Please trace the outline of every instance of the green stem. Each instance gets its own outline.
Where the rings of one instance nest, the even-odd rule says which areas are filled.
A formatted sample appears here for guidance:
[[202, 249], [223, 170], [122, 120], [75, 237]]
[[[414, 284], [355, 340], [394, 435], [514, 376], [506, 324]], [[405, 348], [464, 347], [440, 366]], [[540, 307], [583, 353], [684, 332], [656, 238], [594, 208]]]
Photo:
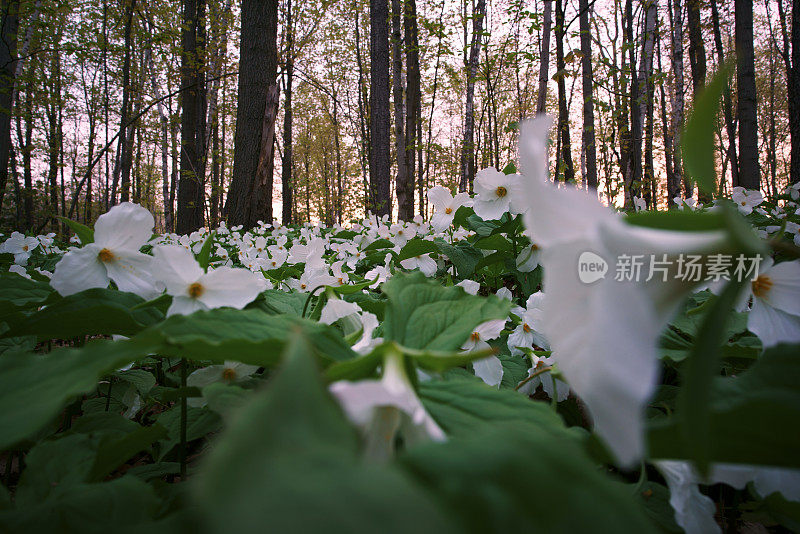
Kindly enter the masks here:
[[106, 400], [105, 411], [108, 412], [110, 408], [111, 394], [113, 382], [113, 377], [109, 377], [109, 383], [107, 391], [107, 396]]

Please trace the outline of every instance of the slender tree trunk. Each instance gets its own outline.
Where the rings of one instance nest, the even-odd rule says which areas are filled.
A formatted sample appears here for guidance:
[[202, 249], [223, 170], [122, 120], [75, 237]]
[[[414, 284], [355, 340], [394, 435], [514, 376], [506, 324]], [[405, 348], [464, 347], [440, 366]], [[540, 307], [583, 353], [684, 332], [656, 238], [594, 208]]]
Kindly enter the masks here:
[[8, 176], [9, 162], [11, 151], [11, 119], [17, 62], [17, 35], [19, 23], [19, 1], [1, 0], [0, 5], [0, 14], [2, 18], [0, 32], [0, 166], [0, 211], [2, 208]]
[[[653, 131], [652, 116], [654, 94], [652, 80], [654, 43], [656, 38], [657, 26], [658, 0], [646, 0], [645, 9], [645, 24], [638, 76], [638, 84], [639, 100], [638, 104], [640, 121], [643, 116], [647, 120], [644, 137], [645, 151], [645, 163], [642, 175], [642, 191], [647, 204], [652, 207], [655, 201], [651, 196], [651, 191], [654, 181], [652, 157], [652, 135]], [[638, 133], [641, 138], [641, 129]], [[634, 131], [634, 136], [638, 135]]]
[[536, 115], [545, 113], [546, 109], [546, 104], [547, 86], [549, 78], [549, 72], [550, 40], [552, 20], [552, 4], [553, 0], [544, 0], [543, 18], [542, 27], [542, 38], [540, 52], [540, 67], [538, 81], [538, 86], [536, 110]]
[[398, 219], [407, 221], [408, 187], [409, 178], [407, 144], [405, 133], [405, 118], [402, 67], [403, 63], [402, 14], [402, 0], [391, 0], [392, 46], [392, 89], [395, 133], [395, 149], [397, 161], [397, 173], [395, 179], [395, 189], [398, 205]]
[[[723, 112], [728, 140], [728, 157], [731, 167], [732, 183], [738, 183], [739, 179], [738, 161], [736, 143], [736, 128], [732, 111], [731, 90], [730, 83], [727, 83], [723, 96]], [[720, 27], [719, 14], [716, 0], [710, 0], [715, 47], [719, 65], [724, 65], [724, 53]], [[724, 174], [721, 179], [724, 181]]]
[[359, 146], [359, 152], [364, 192], [364, 203], [365, 211], [371, 209], [370, 206], [374, 204], [372, 192], [369, 181], [368, 176], [369, 165], [371, 160], [371, 138], [369, 128], [369, 124], [367, 118], [369, 114], [369, 99], [366, 90], [366, 86], [364, 78], [364, 70], [360, 42], [360, 13], [358, 5], [358, 0], [354, 0], [355, 11], [354, 26], [356, 61], [358, 73], [358, 108], [359, 122], [361, 137], [361, 142]]
[[466, 96], [463, 141], [460, 162], [460, 174], [459, 191], [466, 191], [471, 184], [475, 174], [474, 120], [474, 85], [477, 72], [483, 28], [483, 20], [485, 16], [486, 8], [485, 0], [479, 0], [472, 17], [473, 23], [472, 38], [467, 65]]
[[274, 126], [278, 101], [277, 72], [277, 32], [278, 0], [244, 0], [242, 7], [242, 26], [237, 117], [237, 124], [234, 143], [234, 160], [233, 177], [228, 193], [227, 206], [228, 222], [232, 225], [243, 225], [247, 228], [253, 228], [259, 220], [272, 221], [272, 178], [274, 150]]
[[625, 204], [628, 208], [632, 206], [632, 196], [641, 194], [642, 158], [642, 114], [640, 108], [640, 95], [635, 53], [636, 46], [633, 30], [633, 15], [632, 0], [626, 0], [625, 19], [626, 40], [629, 44], [628, 48], [630, 75], [630, 117], [631, 121], [630, 134], [630, 146], [629, 159], [626, 170], [626, 183], [627, 181]]
[[293, 185], [292, 171], [293, 167], [293, 153], [292, 138], [293, 120], [292, 97], [294, 66], [294, 32], [292, 16], [292, 0], [287, 0], [286, 31], [286, 66], [284, 100], [283, 156], [282, 163], [282, 224], [287, 225], [292, 223]]
[[390, 183], [390, 110], [389, 97], [390, 93], [389, 50], [389, 17], [388, 0], [370, 0], [370, 133], [371, 137], [369, 167], [371, 197], [369, 209], [379, 216], [391, 214]]
[[760, 172], [758, 155], [757, 99], [755, 81], [753, 34], [753, 0], [735, 0], [735, 32], [736, 50], [738, 59], [737, 80], [738, 95], [737, 100], [737, 114], [739, 122], [740, 164], [739, 182], [735, 184], [750, 189], [760, 189]]
[[575, 174], [571, 151], [571, 145], [565, 83], [566, 67], [564, 53], [564, 38], [566, 33], [565, 20], [565, 14], [566, 6], [563, 0], [556, 0], [555, 17], [556, 58], [558, 97], [558, 134], [560, 142], [560, 156], [561, 162], [560, 169], [563, 173], [563, 181], [572, 183], [575, 179]]
[[788, 96], [788, 108], [789, 128], [791, 139], [791, 153], [789, 182], [793, 184], [800, 183], [800, 1], [792, 1], [791, 26], [791, 37], [786, 27], [786, 15], [782, 0], [777, 0], [778, 11], [783, 43], [783, 47], [780, 51], [784, 63], [786, 74], [786, 81]]
[[[680, 184], [676, 179], [674, 171], [674, 142], [672, 133], [667, 115], [667, 104], [665, 88], [664, 86], [666, 82], [663, 79], [659, 85], [662, 131], [665, 160], [665, 170], [667, 181], [667, 206], [672, 205], [672, 200], [676, 195], [680, 194]], [[658, 67], [659, 72], [663, 72], [662, 64], [661, 41], [659, 38], [656, 43]]]
[[401, 203], [398, 194], [398, 213], [400, 219], [408, 221], [412, 220], [414, 216], [414, 186], [417, 173], [417, 165], [416, 150], [419, 143], [417, 132], [421, 109], [421, 98], [418, 31], [417, 25], [416, 0], [405, 0], [404, 26], [406, 59], [406, 77], [407, 81], [406, 100], [406, 112], [405, 145], [407, 172], [406, 195], [405, 201]]
[[597, 189], [597, 171], [595, 137], [593, 94], [592, 54], [591, 43], [591, 28], [589, 22], [589, 0], [579, 0], [580, 20], [582, 63], [583, 118], [584, 120], [582, 137], [585, 156], [585, 173], [584, 177], [588, 187], [592, 189]]
[[120, 117], [120, 125], [124, 130], [118, 140], [118, 154], [114, 167], [110, 203], [113, 207], [116, 202], [118, 189], [121, 189], [121, 201], [129, 201], [130, 178], [129, 167], [125, 173], [126, 164], [129, 160], [128, 155], [132, 147], [128, 144], [130, 138], [128, 132], [134, 125], [126, 126], [129, 121], [130, 113], [130, 76], [132, 45], [132, 36], [133, 16], [135, 9], [136, 0], [125, 0], [124, 55], [123, 59], [122, 102]]
[[[668, 185], [668, 202], [671, 207], [677, 207], [673, 202], [674, 198], [680, 195], [683, 175], [680, 155], [681, 137], [684, 114], [684, 71], [683, 48], [683, 29], [681, 0], [673, 0], [672, 9], [668, 10], [671, 26], [671, 65], [674, 77], [673, 82], [673, 93], [671, 123], [671, 127], [675, 150], [673, 160], [673, 171], [674, 183]], [[687, 191], [691, 190], [687, 187]]]

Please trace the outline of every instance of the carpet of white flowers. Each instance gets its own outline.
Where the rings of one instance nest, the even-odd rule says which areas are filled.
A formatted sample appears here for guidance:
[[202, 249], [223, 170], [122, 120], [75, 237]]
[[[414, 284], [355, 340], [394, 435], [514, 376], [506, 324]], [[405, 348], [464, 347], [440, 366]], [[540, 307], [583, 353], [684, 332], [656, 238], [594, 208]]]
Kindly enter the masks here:
[[[734, 189], [732, 198], [705, 207], [677, 198], [678, 210], [651, 212], [617, 213], [584, 191], [547, 181], [545, 165], [547, 121], [524, 124], [520, 145], [521, 168], [478, 172], [472, 196], [436, 187], [426, 193], [435, 212], [429, 221], [396, 222], [372, 216], [349, 225], [201, 229], [189, 235], [153, 234], [154, 216], [136, 203], [117, 204], [90, 228], [68, 221], [73, 237], [68, 244], [49, 235], [2, 237], [0, 268], [0, 531], [19, 532], [466, 532], [714, 532], [751, 522], [775, 531], [800, 529], [800, 218], [797, 185], [770, 203], [757, 192]], [[607, 266], [588, 281], [578, 277], [586, 254]], [[758, 269], [739, 281], [735, 275], [753, 257], [763, 258]], [[694, 277], [687, 275], [689, 257], [699, 258]]]

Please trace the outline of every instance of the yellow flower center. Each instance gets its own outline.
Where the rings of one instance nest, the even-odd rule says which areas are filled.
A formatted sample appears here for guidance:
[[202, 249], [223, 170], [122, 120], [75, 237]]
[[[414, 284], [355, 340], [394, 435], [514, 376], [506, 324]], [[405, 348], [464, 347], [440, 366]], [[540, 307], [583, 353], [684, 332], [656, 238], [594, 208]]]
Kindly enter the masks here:
[[453, 210], [451, 209], [453, 208], [448, 207], [445, 209], [445, 213], [447, 214], [451, 214]]
[[203, 295], [205, 291], [204, 285], [196, 282], [189, 285], [187, 292], [191, 298], [196, 299]]
[[236, 372], [234, 369], [230, 368], [225, 368], [222, 373], [222, 376], [223, 380], [228, 381], [232, 381], [236, 379]]
[[24, 245], [22, 248], [23, 251], [28, 251], [29, 248], [28, 245]]
[[474, 342], [476, 342], [480, 340], [480, 334], [477, 332], [473, 332], [470, 337], [470, 339]]
[[341, 285], [345, 284], [344, 283], [344, 281], [342, 277], [338, 277], [340, 278], [337, 278], [338, 283]]
[[306, 289], [307, 285], [303, 283], [304, 284], [300, 284], [300, 288], [302, 289]]
[[740, 203], [742, 206], [746, 206], [746, 201], [743, 201]]
[[98, 259], [104, 263], [108, 263], [114, 261], [115, 259], [113, 252], [106, 248], [103, 248], [98, 254]]
[[526, 323], [523, 323], [523, 330], [525, 333], [529, 333], [531, 330], [530, 326]]
[[751, 282], [752, 291], [755, 296], [760, 298], [764, 298], [769, 292], [773, 286], [773, 282], [770, 277], [764, 275], [760, 275], [755, 281]]
[[540, 247], [536, 244], [532, 244], [531, 247], [532, 252], [538, 251]]
[[496, 189], [496, 193], [497, 197], [501, 198], [506, 196], [507, 194], [507, 190], [504, 186], [500, 186]]

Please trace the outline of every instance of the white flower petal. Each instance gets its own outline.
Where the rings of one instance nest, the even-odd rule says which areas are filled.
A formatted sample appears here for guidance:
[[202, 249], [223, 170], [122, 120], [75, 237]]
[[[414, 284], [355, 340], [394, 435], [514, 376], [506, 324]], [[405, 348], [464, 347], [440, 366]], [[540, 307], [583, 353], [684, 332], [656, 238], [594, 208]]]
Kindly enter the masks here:
[[98, 246], [115, 251], [120, 248], [138, 251], [151, 237], [154, 225], [154, 220], [152, 214], [142, 206], [128, 202], [124, 202], [113, 207], [106, 213], [100, 216], [94, 225], [94, 234], [95, 242]]
[[155, 297], [162, 292], [155, 284], [151, 271], [152, 257], [137, 251], [122, 249], [118, 249], [113, 260], [105, 264], [108, 275], [116, 284], [119, 290], [136, 294], [147, 300]]
[[245, 269], [239, 269], [228, 267], [220, 267], [202, 276], [198, 282], [204, 286], [204, 293], [197, 299], [210, 308], [216, 308], [226, 306], [241, 309], [254, 300], [264, 289], [265, 285], [264, 278], [260, 275]]
[[69, 250], [62, 258], [56, 266], [55, 271], [49, 284], [62, 296], [67, 296], [91, 288], [106, 288], [109, 283], [109, 278], [103, 263], [99, 261], [97, 256], [100, 249], [95, 245], [91, 244], [82, 248]]
[[159, 245], [153, 248], [154, 261], [151, 267], [152, 276], [162, 282], [166, 287], [167, 293], [174, 296], [185, 295], [188, 286], [198, 280], [205, 273], [190, 251], [179, 245]]
[[492, 356], [472, 362], [474, 373], [488, 385], [493, 387], [497, 386], [501, 383], [503, 374], [503, 369], [501, 361], [495, 356]]
[[338, 320], [351, 315], [359, 313], [361, 310], [357, 304], [345, 301], [341, 299], [329, 299], [323, 308], [321, 313], [320, 322], [331, 325]]
[[764, 349], [783, 342], [790, 343], [800, 342], [800, 316], [792, 315], [772, 307], [761, 299], [755, 297], [753, 307], [748, 316], [748, 329], [757, 335], [761, 339]]
[[773, 307], [793, 315], [800, 315], [800, 260], [794, 261], [782, 262], [771, 267], [766, 272], [762, 270], [764, 276], [768, 276], [773, 284], [768, 292], [763, 299]]

